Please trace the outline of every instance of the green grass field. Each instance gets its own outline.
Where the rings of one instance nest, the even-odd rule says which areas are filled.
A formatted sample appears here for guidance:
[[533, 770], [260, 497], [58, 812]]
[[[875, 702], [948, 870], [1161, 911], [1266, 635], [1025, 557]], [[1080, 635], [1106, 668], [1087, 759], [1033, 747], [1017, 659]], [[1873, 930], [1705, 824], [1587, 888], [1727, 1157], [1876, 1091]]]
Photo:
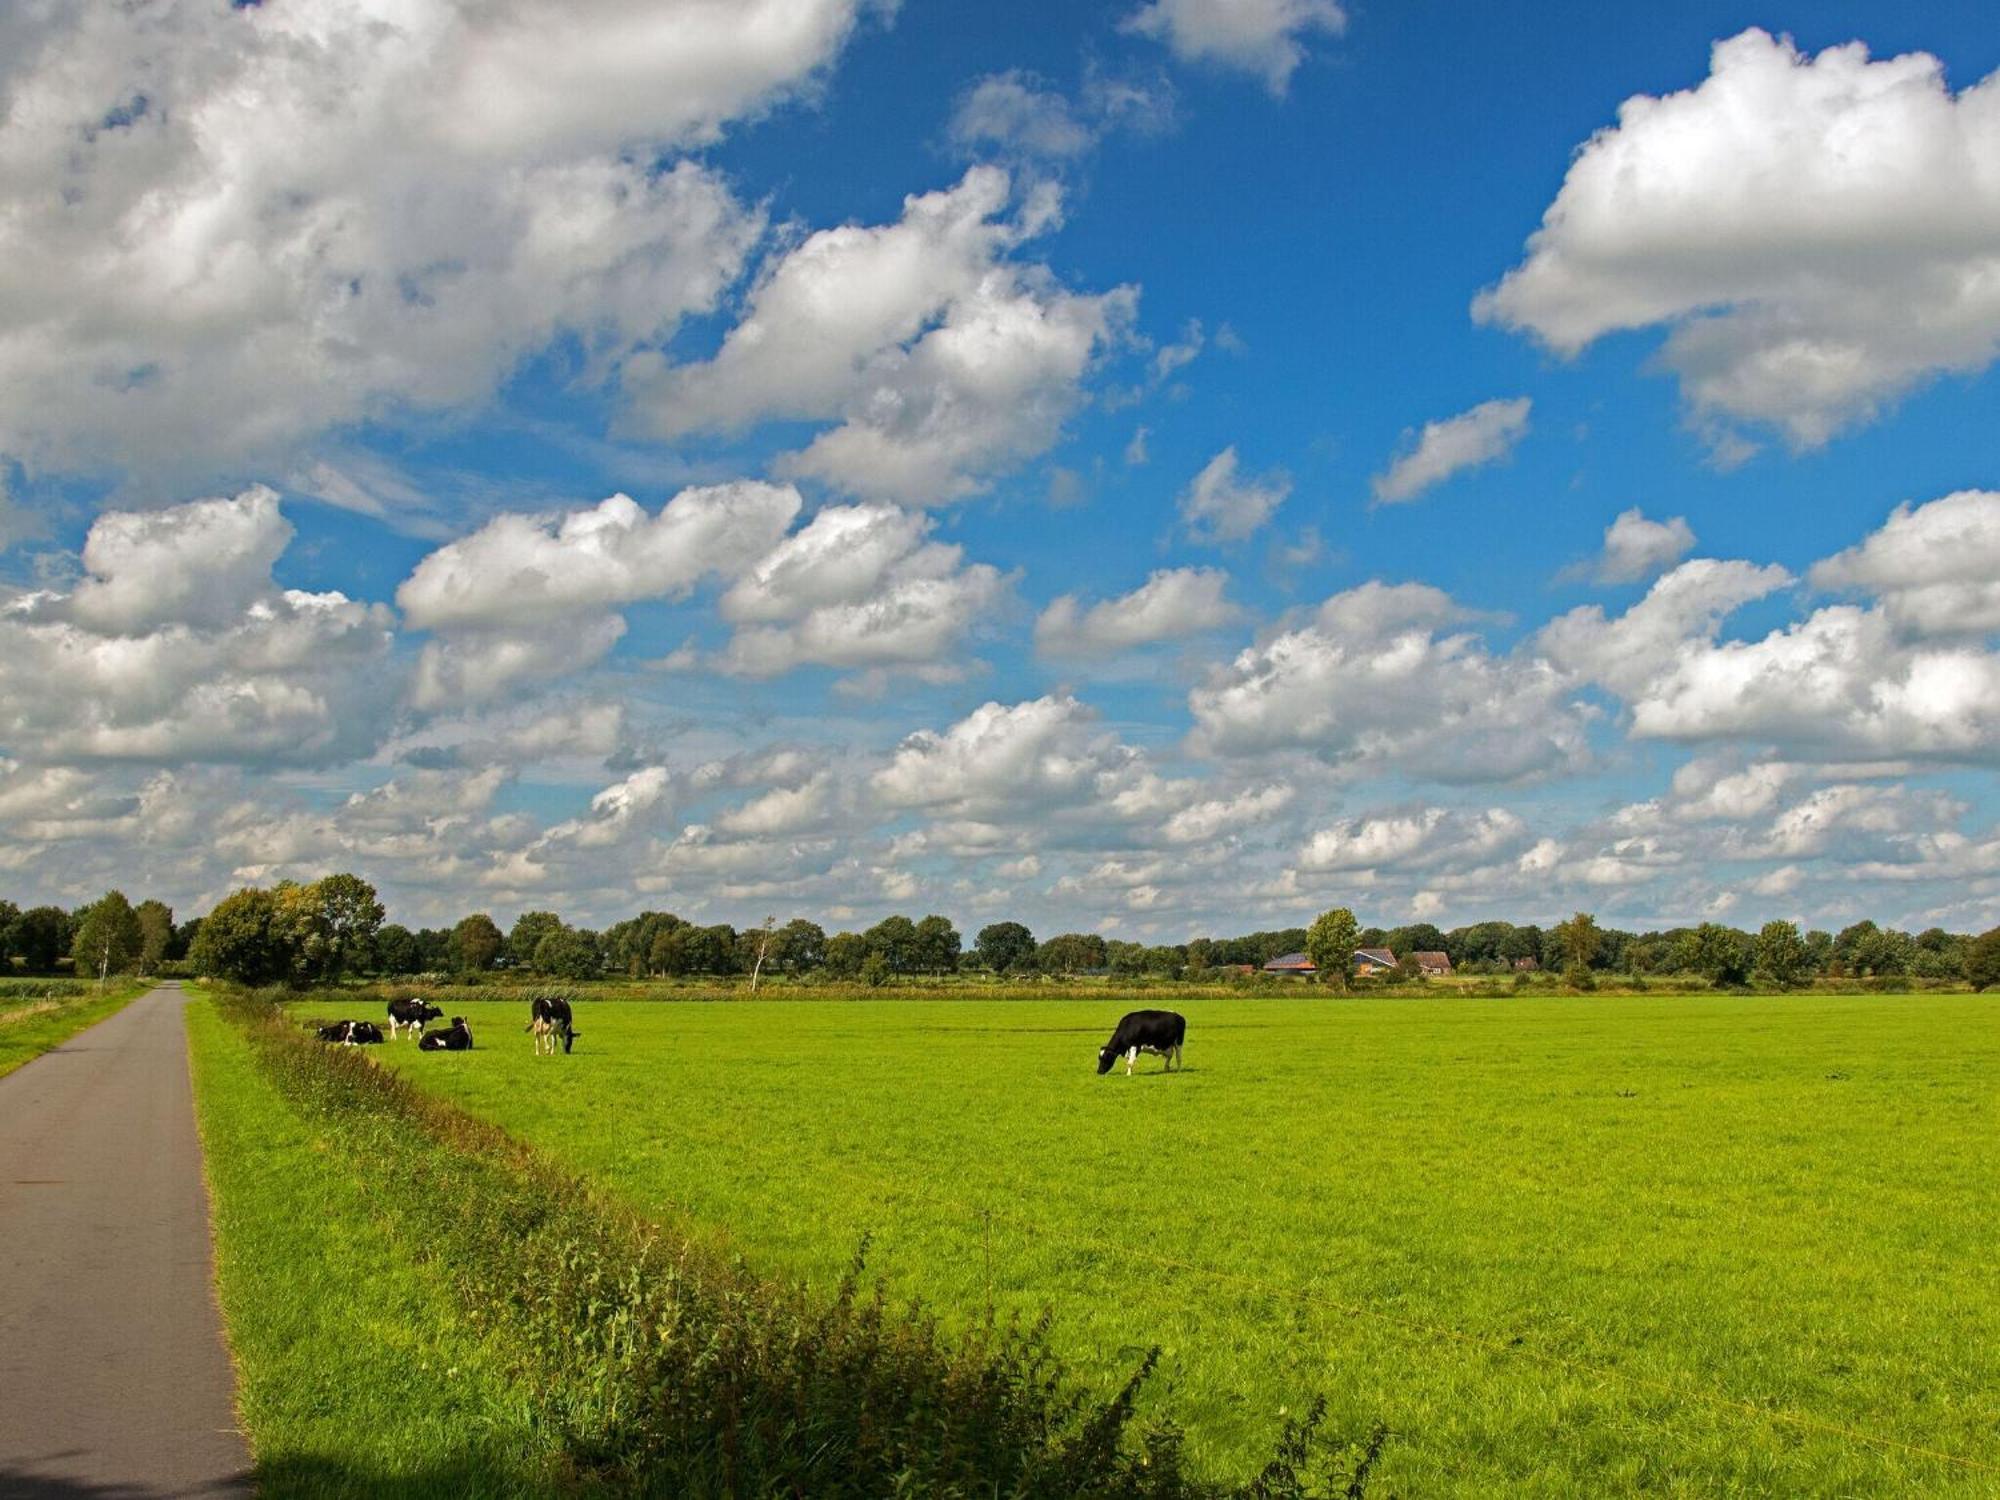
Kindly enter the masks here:
[[0, 1078], [15, 1070], [114, 1013], [150, 988], [150, 981], [122, 978], [101, 990], [86, 981], [56, 980], [0, 980]]
[[2000, 1490], [2000, 1296], [1991, 1261], [2000, 1233], [2000, 1029], [1992, 1000], [1962, 996], [1192, 1002], [1186, 1073], [1093, 1076], [1117, 1003], [876, 1002], [737, 1005], [582, 1003], [574, 1057], [533, 1058], [521, 1006], [468, 1006], [478, 1051], [420, 1055], [406, 1042], [376, 1054], [661, 1215], [683, 1215], [730, 1237], [756, 1266], [830, 1283], [866, 1234], [874, 1272], [966, 1323], [986, 1308], [1056, 1311], [1057, 1342], [1109, 1379], [1161, 1343], [1170, 1387], [1158, 1392], [1214, 1473], [1239, 1473], [1258, 1459], [1282, 1412], [1324, 1392], [1339, 1430], [1392, 1426], [1378, 1484], [1402, 1495], [1674, 1493], [1991, 1495]]
[[218, 1291], [238, 1372], [239, 1405], [258, 1466], [259, 1493], [268, 1497], [428, 1496], [530, 1496], [546, 1493], [546, 1454], [529, 1427], [525, 1399], [510, 1387], [505, 1353], [489, 1347], [381, 1222], [369, 1198], [367, 1179], [394, 1163], [331, 1160], [324, 1128], [287, 1101], [255, 1064], [249, 1041], [208, 1004], [186, 1009], [200, 1129], [217, 1235]]

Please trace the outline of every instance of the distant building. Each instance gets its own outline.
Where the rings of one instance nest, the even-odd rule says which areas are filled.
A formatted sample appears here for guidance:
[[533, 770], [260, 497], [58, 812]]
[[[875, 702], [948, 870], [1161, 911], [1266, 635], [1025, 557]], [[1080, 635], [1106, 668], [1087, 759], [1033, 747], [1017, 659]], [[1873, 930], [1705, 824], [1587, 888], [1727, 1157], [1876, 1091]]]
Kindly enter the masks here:
[[1533, 971], [1538, 970], [1540, 966], [1538, 960], [1533, 957], [1521, 957], [1514, 960], [1513, 966], [1516, 971]]
[[1359, 975], [1369, 975], [1391, 971], [1396, 968], [1398, 961], [1393, 951], [1383, 948], [1365, 948], [1356, 950], [1354, 957], [1355, 972]]
[[1452, 966], [1447, 953], [1434, 951], [1418, 951], [1409, 955], [1411, 961], [1415, 963], [1420, 973], [1427, 977], [1442, 977], [1452, 974]]
[[1317, 967], [1302, 951], [1278, 956], [1262, 966], [1265, 973], [1311, 976], [1317, 973]]

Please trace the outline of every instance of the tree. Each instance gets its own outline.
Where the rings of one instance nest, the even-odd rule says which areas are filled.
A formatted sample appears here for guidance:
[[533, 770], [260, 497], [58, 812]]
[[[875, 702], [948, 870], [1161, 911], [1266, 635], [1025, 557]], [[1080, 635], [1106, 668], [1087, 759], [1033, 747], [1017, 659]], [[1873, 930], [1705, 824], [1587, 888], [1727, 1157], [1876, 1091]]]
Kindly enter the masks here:
[[1552, 933], [1566, 970], [1586, 970], [1595, 961], [1602, 939], [1593, 914], [1578, 911], [1568, 920], [1556, 926]]
[[533, 968], [541, 973], [577, 981], [593, 979], [601, 973], [601, 959], [597, 943], [590, 934], [558, 924], [554, 930], [545, 932], [531, 958]]
[[1780, 985], [1792, 985], [1811, 970], [1811, 954], [1796, 924], [1788, 921], [1774, 920], [1765, 924], [1759, 933], [1756, 944], [1756, 965]]
[[820, 967], [826, 960], [827, 937], [820, 925], [804, 919], [794, 919], [778, 931], [778, 960], [793, 972], [801, 972]]
[[1079, 971], [1101, 969], [1107, 966], [1108, 956], [1105, 940], [1098, 934], [1071, 933], [1058, 935], [1043, 942], [1037, 951], [1036, 963], [1044, 972], [1068, 975]]
[[1685, 967], [1707, 978], [1713, 985], [1741, 984], [1750, 976], [1755, 957], [1755, 947], [1747, 935], [1719, 924], [1705, 922], [1691, 934]]
[[1996, 927], [1973, 939], [1965, 945], [1964, 974], [1975, 990], [1981, 991], [2000, 983], [2000, 927]]
[[176, 936], [171, 909], [158, 900], [148, 899], [134, 908], [140, 931], [138, 971], [143, 974], [155, 973], [170, 954]]
[[0, 900], [0, 975], [11, 971], [14, 935], [13, 928], [20, 914], [18, 907], [12, 901]]
[[375, 942], [375, 966], [379, 973], [393, 975], [406, 975], [422, 972], [426, 967], [423, 961], [423, 946], [416, 935], [399, 924], [386, 924], [377, 931]]
[[929, 914], [915, 925], [914, 953], [915, 967], [923, 971], [936, 974], [953, 972], [957, 970], [962, 949], [962, 938], [951, 922], [943, 916]]
[[72, 925], [68, 914], [58, 907], [42, 906], [23, 911], [13, 925], [13, 947], [30, 971], [51, 972], [60, 957], [69, 950]]
[[539, 967], [536, 961], [537, 951], [545, 938], [564, 929], [564, 923], [556, 913], [545, 911], [528, 911], [520, 914], [509, 933], [506, 946], [508, 955], [515, 963], [524, 967]]
[[504, 946], [504, 938], [490, 916], [483, 913], [476, 913], [461, 920], [451, 932], [450, 953], [454, 965], [460, 972], [481, 972], [489, 970]]
[[309, 888], [318, 907], [320, 924], [328, 947], [319, 967], [322, 980], [336, 980], [347, 968], [364, 966], [373, 952], [374, 941], [386, 914], [374, 886], [357, 875], [344, 872], [323, 877]]
[[979, 961], [995, 974], [1032, 967], [1037, 945], [1031, 931], [1019, 922], [1005, 921], [986, 926], [977, 935], [974, 952]]
[[894, 915], [871, 927], [863, 935], [871, 951], [881, 955], [891, 971], [897, 973], [907, 972], [917, 967], [918, 938], [915, 924], [905, 916]]
[[1321, 982], [1330, 982], [1343, 989], [1347, 986], [1358, 937], [1357, 925], [1351, 909], [1343, 907], [1329, 910], [1316, 918], [1307, 933], [1303, 950], [1318, 971]]
[[862, 935], [851, 932], [840, 932], [827, 941], [825, 965], [828, 972], [836, 977], [850, 979], [858, 976], [870, 952], [868, 943]]
[[767, 915], [760, 927], [745, 934], [750, 950], [751, 993], [756, 992], [765, 963], [775, 959], [778, 940], [775, 915]]
[[657, 930], [650, 947], [647, 960], [650, 972], [671, 977], [678, 977], [689, 972], [688, 936], [694, 930], [684, 925], [676, 927], [662, 927]]
[[189, 957], [197, 973], [227, 979], [253, 986], [270, 984], [286, 977], [290, 967], [289, 952], [273, 929], [278, 906], [273, 892], [253, 887], [240, 889], [222, 900], [203, 921], [190, 947]]
[[102, 980], [110, 974], [123, 973], [138, 962], [144, 935], [138, 915], [122, 892], [112, 890], [85, 911], [74, 933], [72, 947], [76, 976]]

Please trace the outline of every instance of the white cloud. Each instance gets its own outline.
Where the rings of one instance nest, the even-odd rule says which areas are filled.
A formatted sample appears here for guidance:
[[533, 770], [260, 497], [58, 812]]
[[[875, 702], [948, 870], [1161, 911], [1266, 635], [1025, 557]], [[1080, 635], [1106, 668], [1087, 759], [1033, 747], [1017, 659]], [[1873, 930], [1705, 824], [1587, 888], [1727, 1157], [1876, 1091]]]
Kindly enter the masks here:
[[720, 613], [739, 627], [715, 665], [727, 673], [767, 678], [806, 664], [865, 669], [911, 667], [949, 676], [961, 670], [949, 659], [976, 621], [1002, 598], [1008, 581], [989, 564], [964, 565], [961, 547], [924, 540], [934, 525], [930, 518], [884, 505], [827, 508], [749, 569], [721, 600]]
[[1162, 826], [1162, 835], [1168, 843], [1207, 845], [1273, 819], [1295, 801], [1296, 789], [1288, 784], [1276, 783], [1248, 789], [1237, 795], [1194, 803], [1170, 815]]
[[1821, 589], [1864, 592], [1878, 597], [1887, 616], [1904, 629], [1923, 635], [1987, 634], [2000, 630], [2000, 492], [1962, 491], [1914, 508], [1906, 503], [1896, 509], [1882, 527], [1858, 545], [1816, 565], [1808, 576]]
[[1258, 75], [1274, 97], [1285, 94], [1292, 74], [1305, 58], [1304, 38], [1313, 33], [1337, 37], [1346, 28], [1346, 12], [1335, 0], [1153, 0], [1125, 20], [1124, 29], [1162, 41], [1183, 61], [1206, 62]]
[[565, 678], [599, 663], [626, 633], [626, 621], [616, 614], [590, 613], [562, 618], [560, 629], [513, 630], [502, 627], [459, 630], [426, 644], [418, 662], [411, 689], [411, 706], [427, 712], [491, 702], [507, 690], [521, 684]]
[[1332, 596], [1309, 622], [1288, 628], [1243, 651], [1189, 696], [1196, 749], [1223, 757], [1299, 750], [1336, 764], [1395, 769], [1405, 775], [1454, 782], [1505, 780], [1550, 771], [1584, 756], [1578, 718], [1563, 699], [1569, 682], [1547, 662], [1529, 657], [1495, 657], [1470, 633], [1440, 634], [1446, 619], [1462, 616], [1444, 594], [1427, 586], [1373, 584]]
[[0, 300], [14, 310], [0, 358], [0, 450], [42, 467], [184, 473], [272, 461], [325, 429], [409, 408], [457, 408], [486, 401], [521, 361], [565, 335], [580, 344], [598, 374], [669, 336], [685, 314], [713, 307], [762, 227], [713, 171], [690, 160], [659, 166], [662, 154], [715, 139], [727, 121], [759, 113], [813, 80], [854, 27], [856, 0], [515, 1], [482, 7], [463, 0], [300, 0], [277, 6], [67, 7], [9, 31], [9, 127], [0, 139]]
[[771, 419], [838, 423], [777, 465], [785, 474], [818, 479], [851, 494], [921, 505], [949, 501], [982, 489], [989, 473], [1043, 452], [1079, 400], [1079, 385], [1099, 351], [1129, 326], [1137, 300], [1131, 288], [1090, 296], [1067, 292], [1043, 267], [1008, 259], [1013, 251], [1057, 222], [1060, 199], [1052, 185], [1033, 190], [1011, 221], [1000, 218], [1013, 196], [1009, 174], [991, 166], [972, 168], [955, 188], [907, 198], [900, 222], [880, 227], [845, 226], [812, 234], [762, 271], [743, 316], [712, 360], [674, 367], [642, 359], [627, 368], [627, 385], [640, 419], [661, 437], [703, 430], [735, 431]]
[[410, 625], [429, 629], [516, 628], [644, 599], [681, 597], [706, 575], [733, 576], [778, 541], [801, 506], [793, 488], [745, 481], [683, 490], [651, 517], [631, 498], [616, 494], [597, 506], [556, 516], [512, 514], [498, 516], [476, 532], [427, 555], [398, 590], [397, 601]]
[[1063, 595], [1053, 601], [1036, 621], [1035, 638], [1037, 652], [1051, 657], [1090, 657], [1107, 655], [1150, 643], [1191, 637], [1233, 622], [1241, 612], [1224, 598], [1228, 577], [1220, 569], [1186, 568], [1154, 571], [1144, 585], [1130, 593], [1083, 609], [1074, 595]]
[[1291, 492], [1290, 480], [1279, 471], [1262, 476], [1238, 475], [1238, 454], [1233, 444], [1214, 456], [1198, 473], [1180, 499], [1180, 514], [1192, 537], [1204, 542], [1230, 542], [1244, 539], [1263, 526]]
[[1386, 471], [1373, 480], [1373, 493], [1378, 504], [1404, 503], [1464, 470], [1487, 464], [1509, 455], [1528, 430], [1531, 399], [1486, 400], [1458, 416], [1426, 423], [1420, 434], [1407, 434], [1403, 450]]
[[1474, 302], [1475, 317], [1532, 333], [1555, 351], [1573, 355], [1607, 333], [1661, 324], [1672, 330], [1663, 356], [1696, 414], [1776, 426], [1799, 448], [1820, 444], [1937, 372], [1982, 370], [2000, 345], [2000, 78], [1952, 95], [1938, 59], [1919, 53], [1873, 62], [1859, 42], [1803, 57], [1792, 43], [1753, 29], [1715, 45], [1709, 76], [1696, 88], [1660, 98], [1635, 96], [1578, 152], [1521, 265]]
[[341, 594], [279, 590], [269, 568], [291, 534], [270, 491], [258, 487], [231, 499], [205, 500], [143, 515], [107, 511], [94, 525], [83, 547], [86, 575], [71, 593], [30, 593], [0, 607], [0, 743], [44, 761], [116, 759], [171, 764], [199, 759], [321, 763], [367, 753], [385, 728], [402, 684], [387, 662], [392, 631], [388, 611]]
[[1595, 570], [1598, 580], [1608, 583], [1627, 583], [1651, 577], [1675, 565], [1696, 543], [1694, 532], [1684, 517], [1674, 517], [1664, 522], [1650, 520], [1636, 507], [1621, 512], [1605, 530], [1603, 552]]
[[1550, 621], [1537, 636], [1537, 648], [1565, 672], [1588, 678], [1629, 699], [1685, 658], [1690, 651], [1717, 638], [1724, 620], [1739, 607], [1789, 586], [1794, 581], [1785, 568], [1697, 558], [1680, 565], [1656, 581], [1641, 600], [1616, 619], [1607, 619], [1601, 606], [1582, 606]]
[[960, 97], [949, 129], [953, 143], [963, 150], [993, 147], [1026, 155], [1063, 159], [1081, 155], [1095, 144], [1095, 131], [1078, 117], [1066, 96], [1044, 87], [1032, 74], [1015, 70], [982, 78]]
[[1528, 829], [1519, 816], [1504, 808], [1493, 808], [1475, 813], [1431, 807], [1420, 811], [1374, 815], [1341, 821], [1314, 832], [1298, 853], [1297, 868], [1313, 872], [1412, 870], [1440, 865], [1465, 868], [1512, 856], [1527, 841]]

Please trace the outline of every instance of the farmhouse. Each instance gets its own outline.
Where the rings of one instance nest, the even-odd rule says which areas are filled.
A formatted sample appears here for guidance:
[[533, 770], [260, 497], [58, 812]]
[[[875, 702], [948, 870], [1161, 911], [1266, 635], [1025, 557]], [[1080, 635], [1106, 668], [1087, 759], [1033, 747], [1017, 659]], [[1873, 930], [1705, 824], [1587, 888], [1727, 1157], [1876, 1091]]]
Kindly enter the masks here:
[[1532, 957], [1521, 957], [1514, 960], [1513, 966], [1516, 971], [1533, 971], [1538, 970], [1540, 966], [1537, 960]]
[[1452, 974], [1452, 966], [1447, 953], [1436, 951], [1417, 951], [1409, 955], [1411, 961], [1415, 963], [1420, 973], [1427, 977], [1442, 977]]
[[1391, 971], [1396, 967], [1398, 961], [1393, 951], [1385, 948], [1364, 948], [1356, 950], [1354, 958], [1355, 974], [1364, 976]]
[[1278, 956], [1263, 965], [1263, 971], [1267, 973], [1306, 976], [1317, 974], [1317, 966], [1302, 951]]

